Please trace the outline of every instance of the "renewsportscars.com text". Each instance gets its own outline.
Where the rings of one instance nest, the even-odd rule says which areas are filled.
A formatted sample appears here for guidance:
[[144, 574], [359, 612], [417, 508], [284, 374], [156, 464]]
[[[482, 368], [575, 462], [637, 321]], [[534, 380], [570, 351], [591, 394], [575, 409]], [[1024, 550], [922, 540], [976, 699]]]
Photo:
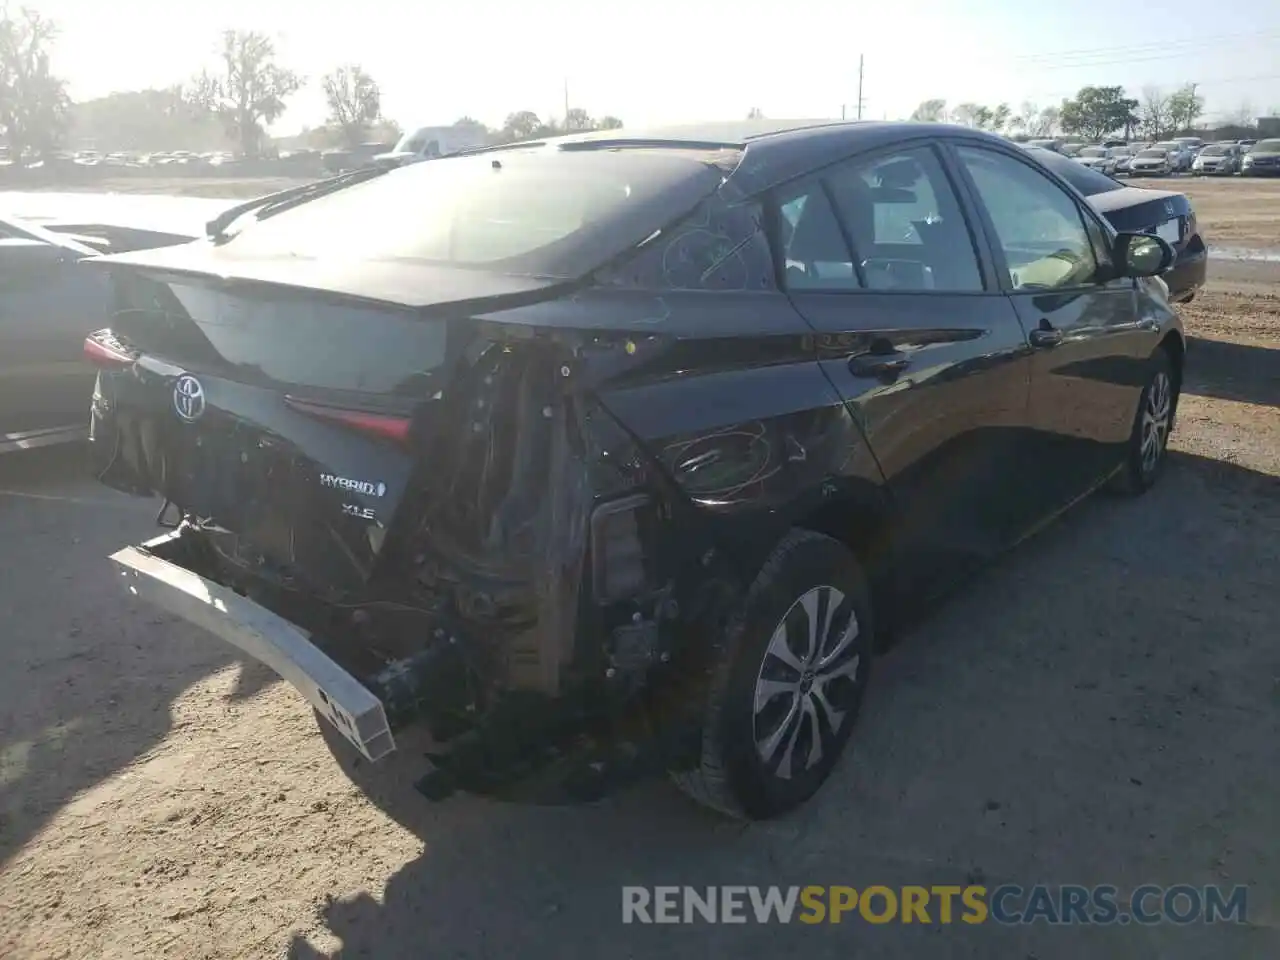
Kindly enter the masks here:
[[734, 886], [702, 887], [660, 886], [623, 886], [622, 891], [622, 923], [832, 924], [850, 920], [876, 924], [969, 924], [1130, 925], [1247, 922], [1247, 888], [1240, 885], [1227, 890], [1214, 886], [1177, 885], [1166, 887], [1145, 884], [1125, 893], [1115, 886], [1046, 885], [997, 887], [946, 885], [892, 887], [876, 885], [863, 888], [809, 885], [784, 887]]

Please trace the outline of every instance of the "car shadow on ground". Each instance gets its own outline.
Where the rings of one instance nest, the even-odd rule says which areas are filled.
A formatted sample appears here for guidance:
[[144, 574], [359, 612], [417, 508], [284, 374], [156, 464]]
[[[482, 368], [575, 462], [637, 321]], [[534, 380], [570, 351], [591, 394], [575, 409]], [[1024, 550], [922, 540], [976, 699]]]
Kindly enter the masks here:
[[190, 685], [233, 662], [230, 651], [176, 621], [161, 645], [148, 636], [165, 617], [123, 595], [106, 556], [123, 545], [151, 535], [155, 504], [119, 496], [87, 480], [81, 451], [72, 447], [0, 457], [0, 540], [8, 554], [3, 580], [5, 605], [0, 647], [0, 866], [5, 863], [74, 796], [114, 774], [163, 741], [171, 729], [170, 704]]
[[1184, 392], [1245, 403], [1280, 407], [1280, 348], [1222, 340], [1190, 337], [1187, 350], [1188, 356]]
[[[1137, 501], [1095, 497], [970, 583], [882, 658], [850, 753], [821, 793], [803, 809], [776, 822], [749, 825], [726, 821], [695, 807], [663, 783], [650, 783], [598, 805], [577, 808], [519, 807], [464, 797], [431, 806], [411, 790], [408, 766], [355, 767], [353, 777], [384, 811], [423, 839], [425, 851], [389, 879], [381, 902], [368, 894], [329, 901], [318, 918], [346, 957], [768, 957], [803, 949], [811, 956], [912, 957], [943, 950], [948, 957], [1275, 956], [1280, 865], [1265, 852], [1278, 842], [1274, 802], [1280, 794], [1280, 717], [1273, 707], [1280, 660], [1273, 633], [1280, 616], [1273, 578], [1280, 513], [1273, 478], [1230, 464], [1174, 453], [1161, 486]], [[646, 925], [622, 923], [622, 886], [754, 884], [934, 885], [1108, 883], [1128, 890], [1141, 883], [1250, 884], [1253, 925], [1059, 928], [954, 924], [872, 925], [852, 917], [835, 924]], [[308, 938], [296, 937], [288, 950], [294, 960], [328, 956]], [[1205, 509], [1181, 509], [1192, 498]]]

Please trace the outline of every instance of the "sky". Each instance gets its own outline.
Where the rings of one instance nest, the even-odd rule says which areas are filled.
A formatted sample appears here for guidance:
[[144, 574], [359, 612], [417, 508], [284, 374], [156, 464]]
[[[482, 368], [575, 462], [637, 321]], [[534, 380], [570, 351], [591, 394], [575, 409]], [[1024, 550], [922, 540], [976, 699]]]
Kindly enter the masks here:
[[281, 62], [311, 80], [272, 131], [282, 135], [322, 123], [326, 112], [318, 79], [339, 63], [359, 63], [380, 83], [384, 114], [404, 126], [446, 124], [466, 114], [496, 127], [512, 111], [527, 109], [546, 117], [563, 115], [566, 85], [571, 106], [620, 117], [630, 126], [743, 117], [753, 106], [775, 118], [850, 117], [857, 114], [859, 58], [863, 57], [863, 117], [905, 118], [921, 100], [1049, 105], [1088, 84], [1125, 86], [1134, 97], [1147, 85], [1168, 89], [1196, 81], [1210, 118], [1250, 105], [1258, 115], [1280, 110], [1280, 4], [1246, 0], [1166, 0], [1156, 5], [1118, 0], [1078, 0], [1049, 4], [1028, 0], [901, 0], [872, 4], [835, 0], [596, 0], [545, 0], [536, 4], [506, 0], [310, 0], [24, 0], [60, 25], [53, 61], [76, 99], [181, 82], [214, 62], [222, 29], [256, 29], [274, 37]]

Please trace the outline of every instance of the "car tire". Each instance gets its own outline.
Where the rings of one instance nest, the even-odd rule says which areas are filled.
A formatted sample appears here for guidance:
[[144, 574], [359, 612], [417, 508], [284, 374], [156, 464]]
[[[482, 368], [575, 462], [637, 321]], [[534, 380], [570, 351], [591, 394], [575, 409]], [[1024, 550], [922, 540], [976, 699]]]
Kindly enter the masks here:
[[1141, 395], [1122, 467], [1112, 480], [1111, 488], [1118, 493], [1134, 497], [1143, 493], [1154, 485], [1162, 471], [1167, 457], [1168, 442], [1174, 426], [1178, 395], [1178, 381], [1169, 352], [1162, 347], [1156, 350], [1150, 359], [1147, 380]]
[[700, 761], [696, 769], [671, 773], [678, 786], [695, 800], [722, 813], [742, 819], [767, 819], [794, 809], [812, 797], [831, 774], [854, 728], [872, 663], [874, 628], [868, 580], [856, 557], [837, 540], [799, 528], [786, 536], [771, 554], [723, 631], [721, 658], [714, 672], [704, 720]]

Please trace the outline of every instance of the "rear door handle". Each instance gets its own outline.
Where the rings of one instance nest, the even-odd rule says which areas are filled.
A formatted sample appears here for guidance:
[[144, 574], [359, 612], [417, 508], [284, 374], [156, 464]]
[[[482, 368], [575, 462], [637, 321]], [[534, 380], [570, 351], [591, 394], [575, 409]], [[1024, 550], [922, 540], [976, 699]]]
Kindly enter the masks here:
[[1029, 335], [1029, 342], [1033, 347], [1042, 348], [1050, 348], [1055, 347], [1061, 343], [1063, 339], [1063, 332], [1050, 328], [1046, 328], [1042, 327], [1031, 331]]
[[881, 377], [896, 376], [909, 365], [910, 360], [906, 353], [898, 351], [884, 353], [871, 353], [859, 355], [849, 359], [849, 369], [853, 375], [861, 377]]

